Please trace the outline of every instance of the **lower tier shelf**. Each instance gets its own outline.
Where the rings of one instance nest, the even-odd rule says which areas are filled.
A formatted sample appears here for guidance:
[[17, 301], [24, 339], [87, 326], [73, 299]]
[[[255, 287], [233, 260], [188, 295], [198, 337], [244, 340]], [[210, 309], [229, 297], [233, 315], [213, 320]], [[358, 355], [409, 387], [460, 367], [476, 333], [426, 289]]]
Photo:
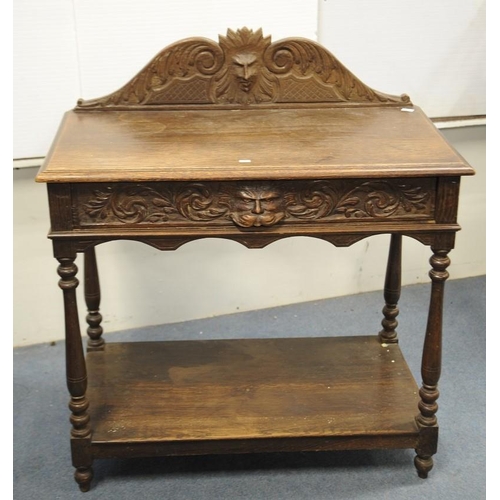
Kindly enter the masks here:
[[119, 457], [247, 452], [387, 448], [415, 448], [418, 442], [419, 430], [416, 424], [418, 388], [397, 344], [381, 345], [375, 336], [348, 337], [110, 343], [101, 351], [88, 352], [87, 357], [89, 384], [88, 392], [92, 433], [91, 444], [93, 457]]

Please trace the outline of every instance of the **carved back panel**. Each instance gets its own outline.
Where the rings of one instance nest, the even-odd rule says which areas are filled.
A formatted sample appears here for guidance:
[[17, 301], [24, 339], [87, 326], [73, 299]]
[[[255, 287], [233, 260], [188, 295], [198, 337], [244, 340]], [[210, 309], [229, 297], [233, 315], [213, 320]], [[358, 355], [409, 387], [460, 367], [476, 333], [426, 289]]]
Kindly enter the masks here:
[[81, 111], [89, 109], [161, 108], [224, 107], [294, 105], [310, 104], [335, 106], [358, 105], [394, 106], [411, 105], [408, 95], [396, 96], [387, 95], [372, 89], [363, 83], [348, 70], [326, 49], [314, 41], [298, 38], [290, 38], [271, 43], [271, 36], [264, 37], [261, 28], [254, 32], [246, 27], [236, 31], [228, 30], [226, 36], [219, 36], [219, 43], [203, 38], [192, 38], [177, 42], [164, 49], [127, 84], [117, 91], [101, 98], [79, 101], [75, 110]]

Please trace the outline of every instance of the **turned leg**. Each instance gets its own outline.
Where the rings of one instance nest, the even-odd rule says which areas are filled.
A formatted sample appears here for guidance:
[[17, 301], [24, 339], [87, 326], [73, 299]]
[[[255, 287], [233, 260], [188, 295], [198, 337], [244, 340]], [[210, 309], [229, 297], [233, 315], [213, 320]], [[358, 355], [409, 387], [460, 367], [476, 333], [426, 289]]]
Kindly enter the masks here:
[[89, 337], [87, 344], [87, 351], [104, 350], [104, 340], [102, 337], [103, 330], [101, 326], [102, 317], [99, 311], [100, 301], [100, 289], [95, 249], [93, 246], [84, 252], [84, 294], [88, 312], [86, 319], [88, 324], [87, 333]]
[[431, 248], [434, 253], [430, 260], [432, 268], [429, 274], [432, 281], [430, 304], [422, 359], [421, 372], [423, 382], [419, 394], [421, 399], [418, 406], [420, 413], [416, 419], [420, 429], [419, 445], [416, 450], [415, 464], [420, 478], [426, 478], [433, 465], [432, 455], [436, 453], [437, 449], [438, 427], [436, 413], [438, 409], [437, 400], [439, 396], [438, 385], [441, 369], [442, 341], [442, 325], [444, 288], [445, 282], [449, 275], [446, 269], [449, 265], [448, 250]]
[[385, 305], [383, 309], [384, 318], [381, 323], [383, 328], [379, 333], [379, 339], [381, 343], [397, 343], [398, 341], [396, 329], [399, 321], [395, 320], [399, 313], [398, 304], [401, 292], [401, 273], [402, 239], [402, 235], [392, 234], [391, 238], [389, 254], [387, 265], [384, 289], [384, 293]]
[[82, 491], [89, 491], [92, 475], [90, 445], [91, 428], [86, 395], [87, 381], [86, 368], [79, 323], [76, 296], [76, 288], [79, 283], [76, 277], [77, 269], [73, 258], [58, 258], [59, 262], [58, 273], [60, 277], [59, 286], [63, 290], [65, 322], [66, 368], [67, 378], [67, 385], [71, 398], [69, 404], [69, 408], [71, 412], [70, 421], [72, 425], [71, 434], [71, 444], [73, 465], [76, 469], [75, 474], [75, 479]]

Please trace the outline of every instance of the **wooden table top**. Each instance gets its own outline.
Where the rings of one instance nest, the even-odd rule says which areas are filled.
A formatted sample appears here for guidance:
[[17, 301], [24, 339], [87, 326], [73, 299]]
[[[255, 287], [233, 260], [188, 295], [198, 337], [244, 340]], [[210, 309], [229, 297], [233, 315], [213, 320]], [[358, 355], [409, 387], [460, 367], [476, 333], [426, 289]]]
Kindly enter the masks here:
[[433, 124], [418, 107], [409, 106], [410, 112], [401, 107], [350, 106], [346, 107], [331, 107], [235, 109], [69, 111], [65, 115], [54, 143], [36, 179], [40, 182], [115, 182], [302, 179], [407, 177], [472, 175], [474, 169], [448, 144]]

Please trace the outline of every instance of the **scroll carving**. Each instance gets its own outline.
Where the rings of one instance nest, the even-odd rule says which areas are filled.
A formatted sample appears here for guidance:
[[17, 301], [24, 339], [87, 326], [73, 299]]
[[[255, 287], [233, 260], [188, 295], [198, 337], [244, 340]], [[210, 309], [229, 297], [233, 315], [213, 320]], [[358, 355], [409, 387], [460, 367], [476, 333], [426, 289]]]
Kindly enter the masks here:
[[175, 43], [162, 51], [126, 85], [117, 91], [102, 98], [79, 101], [76, 110], [163, 106], [206, 105], [254, 105], [264, 103], [328, 103], [332, 105], [344, 105], [352, 103], [365, 103], [381, 105], [412, 105], [408, 96], [391, 96], [375, 91], [363, 83], [348, 70], [326, 49], [314, 41], [298, 38], [285, 39], [272, 43], [270, 36], [264, 37], [261, 29], [254, 32], [246, 27], [236, 31], [228, 30], [226, 36], [219, 35], [219, 43], [204, 38], [192, 38]]
[[285, 222], [318, 221], [358, 219], [379, 220], [413, 218], [432, 218], [434, 209], [434, 181], [427, 179], [409, 179], [405, 181], [352, 179], [343, 180], [262, 182], [255, 181], [242, 183], [233, 182], [118, 184], [91, 187], [84, 185], [76, 187], [80, 209], [75, 215], [75, 224], [81, 226], [95, 225], [101, 223], [122, 225], [151, 224], [168, 224], [181, 225], [210, 221], [223, 225], [235, 225], [242, 228], [266, 228]]
[[169, 220], [169, 215], [175, 212], [170, 193], [161, 193], [149, 186], [143, 185], [123, 185], [119, 187], [113, 187], [108, 185], [101, 189], [98, 189], [93, 192], [93, 196], [84, 206], [83, 211], [87, 214], [90, 219], [108, 221], [112, 219], [125, 223], [133, 224], [147, 222], [155, 223], [158, 222], [165, 222]]

